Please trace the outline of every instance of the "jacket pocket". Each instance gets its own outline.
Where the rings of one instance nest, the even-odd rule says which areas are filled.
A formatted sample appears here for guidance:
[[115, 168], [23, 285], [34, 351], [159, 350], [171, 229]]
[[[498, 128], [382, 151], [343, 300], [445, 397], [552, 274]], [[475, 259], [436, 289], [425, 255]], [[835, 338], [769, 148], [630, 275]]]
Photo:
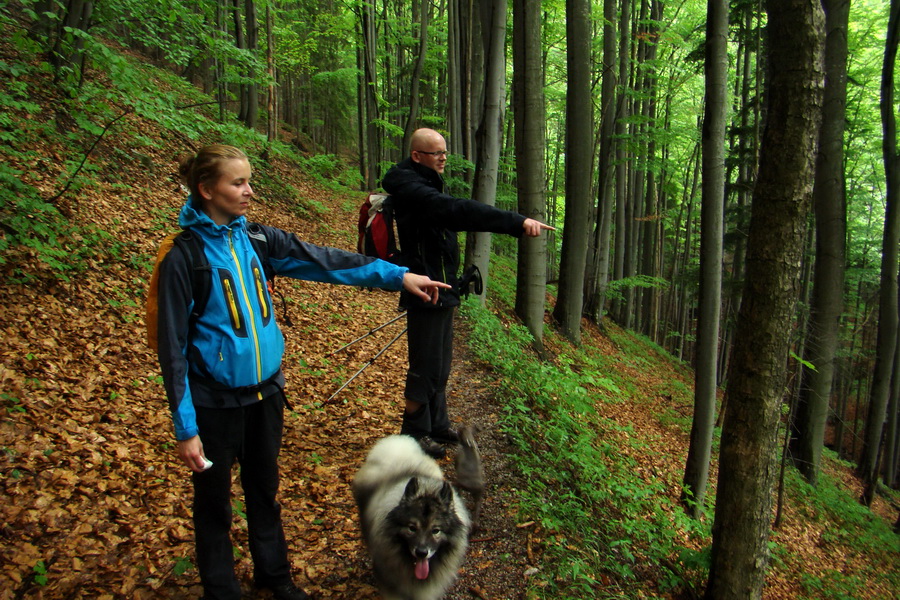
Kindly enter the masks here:
[[238, 288], [233, 277], [227, 270], [219, 270], [219, 275], [225, 308], [231, 324], [233, 333], [238, 337], [247, 337], [247, 332], [246, 321], [242, 313], [241, 307], [238, 297]]
[[269, 298], [266, 279], [262, 270], [254, 260], [253, 267], [253, 273], [254, 289], [258, 300], [258, 304], [260, 308], [260, 317], [264, 327], [271, 321], [272, 307]]

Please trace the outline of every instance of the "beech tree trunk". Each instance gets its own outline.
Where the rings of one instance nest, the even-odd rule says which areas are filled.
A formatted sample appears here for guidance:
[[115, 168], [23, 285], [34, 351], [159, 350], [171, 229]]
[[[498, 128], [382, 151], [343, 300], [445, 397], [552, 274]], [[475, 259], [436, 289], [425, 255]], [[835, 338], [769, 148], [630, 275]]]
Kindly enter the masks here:
[[593, 245], [594, 254], [591, 258], [591, 266], [585, 291], [585, 313], [597, 323], [601, 322], [606, 301], [606, 293], [610, 275], [610, 243], [614, 199], [613, 138], [616, 114], [616, 81], [615, 72], [617, 60], [616, 47], [616, 0], [604, 0], [602, 81], [601, 86], [600, 147], [597, 180], [598, 197]]
[[82, 36], [72, 34], [73, 29], [87, 33], [90, 29], [94, 3], [88, 0], [70, 0], [63, 14], [59, 20], [50, 54], [50, 63], [54, 70], [54, 84], [66, 79], [73, 81], [77, 75], [80, 81], [83, 77], [84, 57], [84, 40]]
[[844, 171], [843, 137], [845, 118], [847, 59], [847, 34], [850, 0], [824, 0], [826, 16], [825, 95], [813, 201], [816, 220], [815, 266], [810, 315], [804, 359], [815, 368], [802, 367], [801, 386], [793, 428], [791, 447], [793, 463], [813, 486], [817, 484], [834, 375], [835, 354], [839, 346], [840, 319], [843, 307], [846, 231], [846, 205]]
[[558, 297], [553, 315], [563, 335], [575, 344], [581, 344], [580, 327], [583, 304], [584, 277], [589, 234], [593, 153], [593, 129], [591, 87], [591, 8], [589, 0], [566, 0], [566, 15], [568, 82], [566, 100], [566, 195], [564, 228]]
[[897, 204], [900, 199], [900, 156], [897, 152], [897, 134], [894, 93], [895, 64], [900, 33], [900, 0], [891, 0], [881, 84], [881, 112], [883, 131], [883, 158], [886, 177], [886, 212], [882, 251], [878, 332], [874, 380], [871, 390], [864, 434], [864, 444], [859, 466], [859, 471], [867, 485], [863, 500], [866, 505], [871, 505], [876, 480], [878, 459], [881, 448], [897, 340], [898, 312], [898, 244], [900, 240], [900, 214]]
[[[230, 7], [235, 47], [241, 50], [247, 49], [247, 44], [241, 17], [240, 0], [233, 0]], [[238, 83], [238, 94], [239, 102], [237, 116], [238, 120], [245, 122], [248, 112], [248, 94], [247, 85], [243, 83]]]
[[697, 359], [695, 369], [694, 411], [689, 449], [685, 470], [682, 500], [691, 516], [699, 519], [704, 504], [708, 479], [716, 405], [717, 379], [717, 359], [722, 279], [725, 175], [725, 145], [728, 73], [728, 0], [708, 0], [705, 60], [706, 82], [705, 112], [702, 133], [702, 188], [699, 319], [697, 335]]
[[[626, 256], [628, 252], [627, 237], [628, 221], [627, 216], [628, 199], [627, 199], [629, 164], [627, 148], [623, 142], [627, 129], [626, 119], [630, 115], [628, 94], [620, 93], [617, 99], [617, 117], [615, 125], [616, 151], [615, 188], [615, 228], [613, 262], [613, 280], [622, 280], [626, 275]], [[630, 47], [631, 33], [631, 0], [621, 0], [619, 34], [619, 87], [625, 90], [629, 82], [631, 51]], [[627, 304], [621, 296], [614, 301], [612, 313], [617, 322], [623, 325], [627, 320]]]
[[[381, 158], [381, 151], [380, 134], [376, 122], [379, 117], [379, 112], [377, 100], [376, 35], [374, 4], [366, 2], [361, 8], [360, 17], [363, 41], [363, 76], [366, 136], [367, 164], [366, 183], [367, 189], [374, 190], [378, 179], [377, 166]], [[406, 153], [409, 149], [403, 147], [402, 152]]]
[[[513, 33], [514, 61], [513, 84], [517, 186], [519, 213], [544, 222], [545, 204], [544, 158], [545, 136], [545, 125], [540, 4], [529, 0], [513, 0]], [[515, 311], [534, 337], [536, 349], [542, 352], [546, 279], [546, 236], [521, 237], [518, 249], [518, 270]]]
[[407, 149], [413, 132], [416, 128], [419, 117], [421, 80], [427, 53], [428, 37], [428, 25], [431, 14], [431, 0], [423, 0], [420, 9], [420, 18], [418, 54], [411, 80], [409, 100], [409, 112], [404, 131], [403, 141], [400, 148]]
[[[484, 103], [481, 122], [477, 135], [476, 166], [473, 193], [473, 198], [491, 206], [495, 205], [499, 162], [504, 123], [506, 60], [505, 48], [507, 21], [507, 0], [479, 0], [485, 52], [485, 80]], [[489, 232], [468, 233], [467, 244], [467, 264], [475, 264], [481, 272], [485, 290], [479, 297], [483, 305], [488, 282], [491, 236]]]
[[270, 144], [277, 140], [278, 117], [277, 110], [277, 89], [275, 59], [274, 54], [275, 50], [274, 27], [274, 14], [271, 5], [267, 3], [266, 8], [266, 32], [267, 66], [269, 81], [267, 99], [267, 111], [268, 115], [267, 124], [267, 141]]
[[769, 73], [768, 116], [763, 138], [759, 176], [752, 202], [745, 291], [737, 325], [731, 377], [727, 388], [729, 403], [722, 431], [710, 574], [706, 598], [718, 600], [751, 600], [761, 598], [769, 556], [768, 545], [772, 515], [772, 493], [776, 473], [776, 441], [786, 381], [792, 326], [799, 289], [801, 263], [811, 199], [824, 84], [824, 17], [819, 0], [770, 0], [768, 4]]
[[[251, 129], [255, 128], [258, 120], [259, 108], [259, 87], [255, 80], [257, 73], [252, 65], [246, 74], [249, 81], [245, 86], [246, 113], [244, 117], [244, 124]], [[254, 57], [258, 56], [259, 28], [255, 3], [251, 0], [245, 0], [246, 44], [249, 53]]]

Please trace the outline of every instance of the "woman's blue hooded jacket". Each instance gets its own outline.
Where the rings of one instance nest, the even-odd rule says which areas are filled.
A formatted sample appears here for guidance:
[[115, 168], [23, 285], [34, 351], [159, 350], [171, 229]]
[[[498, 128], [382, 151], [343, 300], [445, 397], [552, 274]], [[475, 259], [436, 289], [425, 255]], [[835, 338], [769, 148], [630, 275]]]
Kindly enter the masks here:
[[[227, 226], [215, 224], [189, 197], [179, 216], [179, 225], [199, 236], [210, 268], [210, 294], [203, 313], [192, 319], [192, 261], [176, 244], [159, 265], [158, 355], [175, 428], [176, 439], [185, 440], [199, 434], [194, 407], [232, 407], [250, 405], [284, 388], [281, 366], [284, 349], [284, 338], [275, 319], [262, 264], [250, 241], [245, 217], [236, 218]], [[406, 268], [357, 254], [302, 242], [295, 235], [273, 227], [259, 226], [266, 237], [270, 267], [275, 274], [303, 280], [400, 290]]]

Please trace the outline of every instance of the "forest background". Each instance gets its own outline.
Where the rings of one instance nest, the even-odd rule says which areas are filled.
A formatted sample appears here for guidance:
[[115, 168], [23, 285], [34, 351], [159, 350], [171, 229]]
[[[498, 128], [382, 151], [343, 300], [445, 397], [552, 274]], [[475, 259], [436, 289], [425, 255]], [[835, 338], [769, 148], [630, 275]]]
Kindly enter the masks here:
[[[466, 238], [466, 258], [491, 278], [490, 257], [515, 257], [517, 274], [510, 299], [533, 351], [547, 361], [561, 360], [543, 341], [549, 326], [579, 348], [585, 323], [625, 326], [696, 369], [690, 443], [679, 499], [693, 518], [714, 517], [713, 542], [696, 560], [709, 574], [707, 593], [719, 598], [761, 595], [766, 565], [776, 457], [785, 456], [814, 489], [819, 489], [824, 449], [856, 465], [866, 506], [898, 485], [897, 235], [891, 197], [896, 166], [894, 80], [898, 7], [880, 2], [754, 2], [562, 1], [260, 2], [45, 2], [0, 2], [9, 45], [3, 56], [3, 181], [1, 249], [8, 283], [29, 282], [32, 261], [66, 280], [87, 260], [67, 214], [68, 202], [104, 170], [99, 151], [132, 119], [148, 119], [190, 148], [207, 138], [243, 140], [266, 162], [295, 152], [314, 176], [355, 189], [374, 189], [383, 170], [404, 155], [412, 129], [424, 125], [442, 130], [452, 151], [449, 190], [546, 220], [560, 231], [545, 241], [514, 243], [473, 235]], [[118, 158], [152, 168], [154, 137], [136, 134]], [[47, 157], [26, 148], [51, 122], [65, 145]], [[713, 498], [707, 498], [710, 459], [716, 449], [728, 466]], [[142, 59], [177, 76], [161, 87], [142, 71]], [[54, 90], [52, 120], [38, 97], [35, 78]], [[18, 413], [22, 399], [3, 391], [8, 414]], [[781, 453], [778, 423], [790, 423]], [[716, 398], [724, 388], [728, 411]]]

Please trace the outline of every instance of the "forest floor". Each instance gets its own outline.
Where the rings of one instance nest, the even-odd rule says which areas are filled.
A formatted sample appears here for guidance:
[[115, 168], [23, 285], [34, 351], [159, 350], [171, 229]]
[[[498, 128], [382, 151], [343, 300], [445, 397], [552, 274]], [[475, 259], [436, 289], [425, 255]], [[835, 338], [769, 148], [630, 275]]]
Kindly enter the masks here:
[[[25, 248], [0, 268], [0, 482], [5, 500], [0, 507], [0, 599], [184, 599], [200, 597], [193, 561], [190, 477], [174, 452], [171, 424], [155, 358], [146, 346], [142, 310], [151, 259], [165, 230], [172, 230], [183, 196], [175, 183], [172, 147], [149, 158], [154, 167], [138, 175], [129, 170], [131, 192], [103, 184], [62, 200], [60, 207], [74, 222], [93, 223], [115, 235], [114, 240], [84, 239], [80, 243], [108, 246], [111, 258], [88, 259], [82, 271], [63, 281], [36, 261], [34, 252]], [[398, 431], [405, 366], [405, 341], [402, 337], [333, 400], [327, 398], [403, 329], [402, 320], [334, 355], [329, 354], [396, 315], [397, 294], [278, 279], [292, 325], [283, 326], [287, 343], [285, 366], [292, 412], [287, 414], [281, 463], [283, 516], [297, 583], [320, 599], [359, 600], [377, 597], [349, 486], [368, 449], [381, 437]], [[472, 359], [465, 347], [466, 323], [460, 321], [449, 400], [452, 418], [481, 425], [479, 439], [489, 483], [481, 530], [475, 533], [460, 577], [449, 599], [516, 600], [524, 597], [530, 575], [542, 568], [541, 527], [518, 514], [517, 491], [524, 483], [507, 458], [512, 450], [497, 426], [496, 377], [489, 365]], [[269, 201], [263, 188], [249, 217], [294, 232], [309, 242], [351, 249], [354, 245], [355, 212], [360, 198], [343, 196], [311, 185], [287, 165], [274, 165], [281, 177], [297, 188], [302, 199], [323, 208], [317, 211]], [[674, 373], [633, 373], [638, 401], [601, 408], [649, 443], [641, 467], [667, 481], [676, 496], [688, 440], [683, 427], [659, 421], [672, 400], [653, 391], [660, 377], [682, 377]], [[862, 572], [869, 557], [853, 555], [825, 540], [822, 529], [789, 510], [777, 542], [792, 549], [805, 569]], [[235, 554], [238, 573], [249, 597], [267, 597], [252, 590], [252, 568], [246, 548], [246, 526], [239, 494], [235, 495]], [[778, 565], [770, 571], [765, 598], [796, 597], [801, 572]], [[620, 352], [601, 332], [589, 327], [587, 338], [604, 352]], [[654, 581], [642, 581], [626, 597], [654, 597]], [[879, 499], [874, 514], [892, 522], [897, 510]], [[858, 484], [848, 471], [839, 475], [858, 494]], [[41, 178], [40, 171], [21, 165], [30, 178]], [[452, 455], [442, 462], [452, 480]], [[140, 189], [156, 189], [153, 198], [140, 197]], [[885, 590], [873, 589], [870, 598], [887, 598]], [[37, 148], [43, 156], [53, 157], [53, 149]], [[689, 415], [690, 405], [673, 408]]]

